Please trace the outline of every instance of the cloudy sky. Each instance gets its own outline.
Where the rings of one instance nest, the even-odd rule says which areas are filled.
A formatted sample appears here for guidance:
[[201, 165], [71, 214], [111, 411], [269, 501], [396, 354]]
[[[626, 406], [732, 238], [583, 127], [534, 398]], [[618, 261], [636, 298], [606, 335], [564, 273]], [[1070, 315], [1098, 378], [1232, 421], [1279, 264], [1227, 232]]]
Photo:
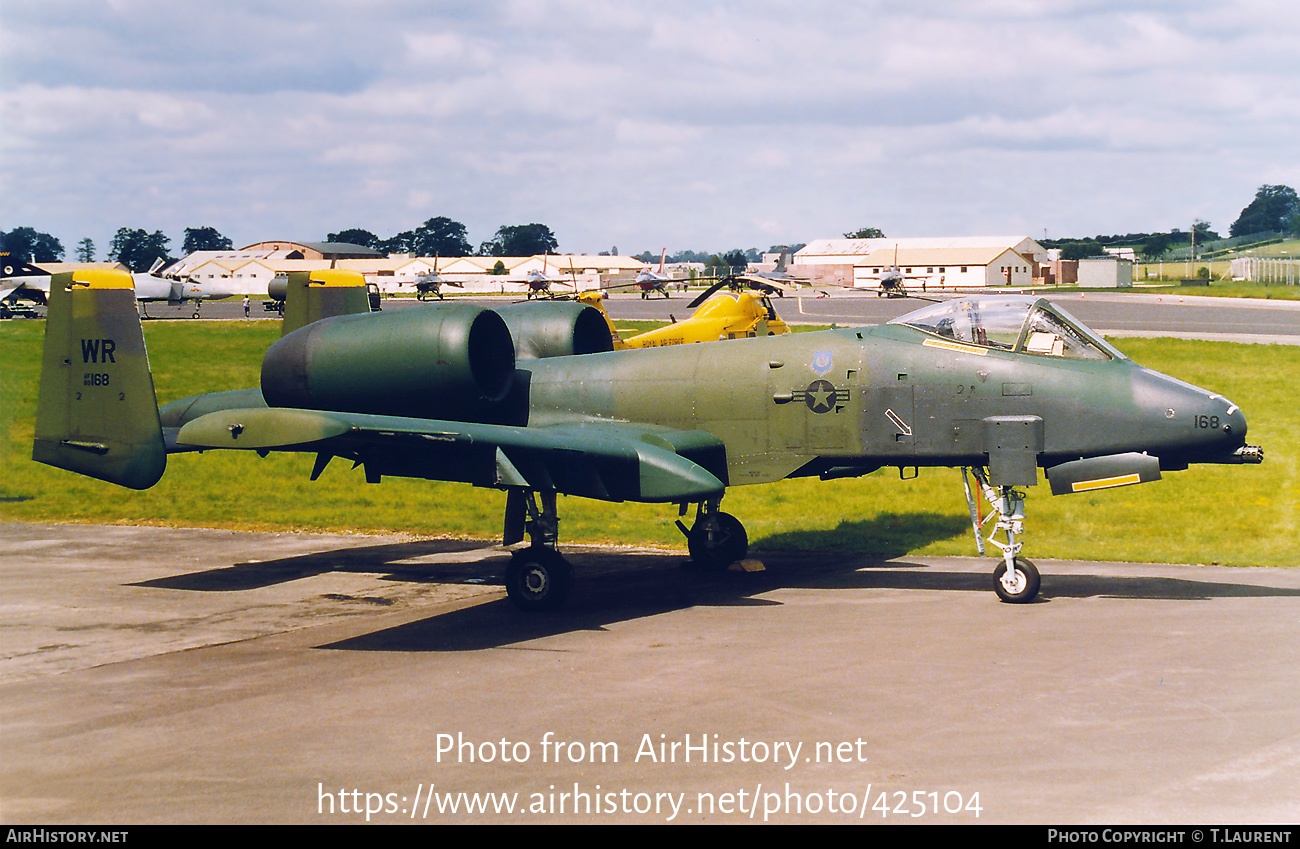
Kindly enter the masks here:
[[871, 225], [891, 236], [1011, 234], [1058, 237], [1189, 228], [1199, 218], [1224, 233], [1261, 184], [1300, 185], [1300, 4], [1292, 0], [653, 0], [312, 0], [0, 0], [0, 229], [27, 225], [59, 237], [70, 255], [82, 237], [94, 238], [101, 259], [118, 227], [163, 230], [178, 254], [185, 227], [213, 226], [240, 245], [266, 239], [322, 240], [328, 232], [359, 226], [384, 238], [438, 215], [464, 222], [475, 246], [504, 224], [543, 223], [552, 227], [562, 251], [729, 250], [824, 238]]

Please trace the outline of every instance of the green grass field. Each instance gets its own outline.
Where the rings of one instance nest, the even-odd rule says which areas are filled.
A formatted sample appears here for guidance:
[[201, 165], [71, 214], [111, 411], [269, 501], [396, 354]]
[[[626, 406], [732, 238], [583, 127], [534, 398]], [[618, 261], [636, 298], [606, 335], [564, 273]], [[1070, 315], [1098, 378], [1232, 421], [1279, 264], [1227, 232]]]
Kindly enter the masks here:
[[[337, 459], [315, 484], [308, 480], [313, 456], [274, 454], [264, 460], [247, 451], [173, 455], [162, 483], [139, 494], [30, 461], [43, 322], [9, 321], [0, 327], [0, 515], [4, 520], [175, 525], [259, 529], [399, 531], [426, 536], [465, 536], [490, 539], [500, 534], [505, 494], [461, 485], [389, 478], [379, 485], [365, 485], [362, 472]], [[1249, 440], [1266, 448], [1262, 466], [1204, 466], [1167, 474], [1161, 482], [1086, 495], [1051, 498], [1044, 483], [1029, 490], [1026, 548], [1028, 556], [1242, 565], [1300, 565], [1300, 403], [1300, 347], [1125, 339], [1118, 346], [1140, 363], [1223, 394], [1242, 406], [1250, 422]], [[955, 470], [923, 470], [918, 479], [900, 480], [896, 470], [886, 469], [860, 479], [833, 481], [799, 480], [729, 490], [723, 507], [744, 521], [754, 547], [845, 550], [884, 554], [974, 554], [960, 474]], [[263, 351], [279, 334], [273, 322], [160, 322], [146, 324], [146, 336], [160, 402], [192, 393], [256, 386]], [[683, 545], [673, 506], [614, 504], [565, 497], [560, 506], [562, 541]]]
[[1177, 284], [1165, 285], [1153, 285], [1148, 281], [1134, 281], [1141, 285], [1140, 292], [1148, 294], [1175, 294], [1186, 297], [1226, 297], [1274, 300], [1300, 300], [1300, 286], [1292, 286], [1218, 279], [1211, 281], [1208, 286], [1185, 287]]

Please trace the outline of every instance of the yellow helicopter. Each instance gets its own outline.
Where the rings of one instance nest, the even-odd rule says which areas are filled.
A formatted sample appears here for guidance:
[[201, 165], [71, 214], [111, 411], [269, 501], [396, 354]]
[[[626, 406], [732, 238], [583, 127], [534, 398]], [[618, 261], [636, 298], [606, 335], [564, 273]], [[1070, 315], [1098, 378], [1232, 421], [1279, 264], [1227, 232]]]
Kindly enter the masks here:
[[[783, 288], [767, 280], [739, 276], [724, 278], [692, 301], [688, 307], [697, 308], [691, 317], [660, 328], [624, 338], [618, 331], [603, 304], [605, 293], [600, 291], [585, 291], [575, 296], [576, 300], [600, 310], [608, 325], [615, 350], [664, 346], [760, 336], [780, 335], [790, 332], [790, 328], [777, 314], [770, 300], [770, 294]], [[746, 285], [756, 291], [745, 291]], [[725, 287], [730, 287], [729, 291], [719, 291]]]

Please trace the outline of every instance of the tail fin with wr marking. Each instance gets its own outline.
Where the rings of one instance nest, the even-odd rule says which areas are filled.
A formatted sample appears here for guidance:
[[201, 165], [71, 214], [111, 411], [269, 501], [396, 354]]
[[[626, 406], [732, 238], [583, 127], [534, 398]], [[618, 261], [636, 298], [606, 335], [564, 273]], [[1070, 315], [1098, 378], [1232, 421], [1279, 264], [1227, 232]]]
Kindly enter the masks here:
[[167, 465], [165, 448], [131, 275], [118, 270], [89, 270], [56, 275], [51, 279], [37, 411], [33, 460], [134, 489], [148, 489], [160, 479]]

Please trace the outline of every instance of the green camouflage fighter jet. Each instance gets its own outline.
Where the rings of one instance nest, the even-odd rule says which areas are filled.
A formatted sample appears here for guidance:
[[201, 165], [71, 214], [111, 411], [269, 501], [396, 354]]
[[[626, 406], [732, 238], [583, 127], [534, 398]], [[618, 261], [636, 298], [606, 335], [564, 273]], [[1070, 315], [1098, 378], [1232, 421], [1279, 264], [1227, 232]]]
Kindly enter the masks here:
[[[128, 487], [146, 489], [162, 477], [168, 453], [219, 448], [315, 453], [314, 480], [334, 456], [353, 460], [371, 483], [389, 475], [461, 482], [508, 491], [504, 543], [532, 542], [514, 552], [505, 578], [510, 598], [527, 610], [561, 605], [573, 581], [572, 566], [557, 552], [557, 494], [695, 507], [695, 522], [686, 532], [691, 559], [702, 565], [725, 566], [745, 556], [748, 540], [741, 522], [718, 509], [727, 487], [810, 475], [826, 479], [862, 475], [886, 466], [970, 468], [998, 518], [990, 538], [1001, 550], [992, 587], [1008, 603], [1033, 600], [1041, 580], [1032, 562], [1020, 556], [1024, 495], [1042, 466], [1055, 494], [1146, 482], [1193, 463], [1259, 463], [1263, 451], [1247, 444], [1243, 411], [1225, 398], [1139, 366], [1047, 300], [996, 295], [960, 298], [933, 305], [881, 326], [613, 352], [599, 313], [575, 303], [518, 304], [494, 310], [463, 303], [437, 303], [393, 312], [334, 315], [287, 332], [264, 355], [260, 387], [184, 398], [158, 408], [128, 277], [109, 271], [58, 276], [51, 291], [33, 459]], [[311, 296], [317, 284], [289, 287]]]

